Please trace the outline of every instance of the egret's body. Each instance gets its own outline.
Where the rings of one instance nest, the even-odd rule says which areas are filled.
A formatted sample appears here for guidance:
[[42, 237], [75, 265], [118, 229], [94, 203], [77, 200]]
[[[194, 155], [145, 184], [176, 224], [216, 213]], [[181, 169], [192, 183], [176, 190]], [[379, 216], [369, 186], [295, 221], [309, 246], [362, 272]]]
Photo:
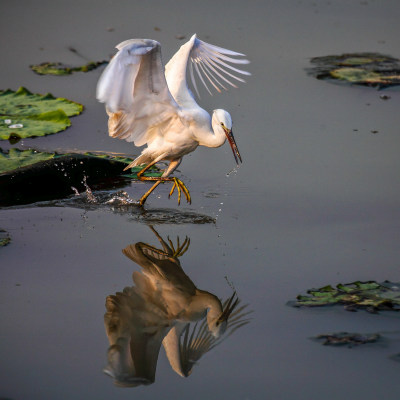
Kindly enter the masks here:
[[[158, 355], [162, 344], [165, 349], [167, 357], [174, 371], [183, 376], [188, 376], [197, 360], [222, 340], [222, 336], [228, 328], [228, 335], [234, 330], [248, 322], [243, 317], [248, 313], [243, 313], [244, 306], [236, 310], [239, 300], [235, 294], [223, 303], [212, 293], [198, 289], [190, 278], [183, 270], [178, 259], [189, 247], [188, 238], [175, 250], [170, 241], [170, 246], [152, 229], [163, 246], [162, 250], [141, 242], [127, 246], [123, 251], [127, 257], [142, 267], [142, 271], [134, 271], [132, 277], [135, 285], [106, 298], [107, 311], [104, 317], [106, 330], [110, 345], [108, 352], [108, 365], [105, 372], [113, 377], [118, 385], [131, 386], [154, 383]], [[190, 335], [189, 324], [203, 319], [206, 320], [195, 335], [195, 329]], [[180, 336], [184, 336], [183, 342]]]
[[[137, 146], [148, 145], [142, 152], [127, 168], [139, 165], [147, 164], [138, 174], [139, 179], [156, 181], [152, 188], [140, 199], [140, 204], [144, 204], [149, 194], [163, 181], [173, 181], [172, 193], [176, 186], [180, 197], [181, 189], [190, 203], [190, 195], [185, 185], [179, 179], [169, 177], [178, 166], [185, 155], [193, 151], [200, 145], [210, 147], [220, 147], [227, 138], [231, 146], [237, 163], [241, 160], [232, 132], [232, 120], [228, 112], [222, 109], [214, 110], [212, 116], [198, 105], [188, 87], [186, 77], [189, 65], [194, 88], [198, 90], [194, 79], [193, 66], [209, 92], [204, 76], [216, 90], [225, 89], [224, 83], [236, 87], [229, 79], [243, 80], [231, 72], [249, 75], [248, 72], [234, 68], [230, 63], [243, 64], [248, 63], [241, 54], [205, 43], [193, 35], [191, 39], [181, 47], [164, 68], [161, 59], [161, 47], [158, 42], [148, 39], [134, 39], [123, 42], [117, 46], [118, 52], [111, 61], [100, 78], [97, 89], [97, 99], [105, 103], [109, 119], [109, 135], [132, 142]], [[146, 170], [156, 163], [163, 160], [170, 162], [161, 178], [151, 178], [143, 176]]]

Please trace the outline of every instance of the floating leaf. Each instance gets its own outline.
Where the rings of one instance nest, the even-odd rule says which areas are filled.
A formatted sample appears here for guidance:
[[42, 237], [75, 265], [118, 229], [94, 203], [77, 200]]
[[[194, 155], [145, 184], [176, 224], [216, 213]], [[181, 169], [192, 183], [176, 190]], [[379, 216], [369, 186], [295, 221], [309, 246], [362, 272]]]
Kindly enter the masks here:
[[383, 88], [396, 85], [400, 85], [400, 64], [398, 59], [388, 56], [382, 55], [378, 53], [354, 53], [350, 54], [336, 55], [312, 58], [310, 62], [316, 66], [308, 70], [309, 73], [318, 79], [329, 79], [337, 80], [354, 84], [370, 86], [379, 88]]
[[0, 247], [3, 247], [7, 245], [11, 242], [11, 239], [7, 232], [1, 229], [0, 230]]
[[30, 68], [36, 73], [40, 75], [69, 75], [75, 72], [87, 72], [95, 69], [103, 65], [108, 63], [108, 61], [101, 61], [97, 62], [90, 62], [84, 65], [77, 67], [69, 67], [61, 63], [55, 62], [46, 62], [36, 65], [31, 65]]
[[378, 333], [372, 334], [365, 334], [342, 332], [338, 332], [340, 333], [322, 334], [317, 336], [311, 339], [323, 341], [323, 345], [343, 346], [344, 345], [351, 347], [358, 345], [377, 342], [381, 337]]
[[[7, 153], [0, 151], [0, 206], [8, 206], [22, 204], [27, 204], [40, 201], [64, 198], [74, 193], [72, 187], [80, 191], [85, 191], [84, 177], [86, 177], [89, 185], [97, 190], [124, 186], [137, 177], [136, 173], [143, 167], [135, 167], [131, 175], [124, 175], [124, 167], [133, 160], [130, 158], [113, 155], [90, 153], [79, 154], [75, 153], [63, 154], [39, 152], [31, 149], [22, 151], [13, 148]], [[149, 173], [153, 176], [159, 176], [163, 173], [154, 165]]]
[[[0, 174], [7, 172], [11, 172], [19, 168], [35, 164], [44, 161], [65, 156], [73, 157], [74, 156], [85, 156], [91, 158], [102, 159], [123, 164], [130, 164], [133, 160], [133, 158], [112, 154], [90, 152], [76, 153], [57, 153], [41, 152], [33, 149], [21, 150], [15, 148], [11, 148], [8, 153], [4, 152], [0, 148]], [[123, 165], [119, 165], [119, 175], [132, 179], [137, 179], [137, 174], [144, 166], [138, 166], [131, 168], [131, 173], [127, 173], [127, 171], [123, 171]], [[161, 176], [163, 172], [158, 167], [154, 165], [147, 170], [144, 176]]]
[[23, 167], [54, 158], [56, 154], [54, 153], [39, 152], [32, 149], [21, 151], [17, 149], [13, 148], [7, 153], [3, 153], [0, 148], [0, 174], [5, 172], [9, 172], [17, 169]]
[[33, 94], [26, 89], [22, 87], [15, 92], [10, 90], [0, 91], [0, 139], [6, 140], [16, 138], [23, 138], [41, 136], [62, 131], [71, 125], [69, 117], [80, 114], [83, 109], [82, 105], [63, 98], [56, 98], [50, 94], [45, 95]]
[[362, 282], [359, 281], [347, 284], [338, 284], [335, 289], [331, 286], [325, 286], [319, 289], [311, 289], [307, 291], [307, 295], [301, 295], [297, 296], [297, 301], [288, 304], [297, 307], [308, 306], [306, 307], [322, 306], [340, 304], [344, 305], [347, 310], [354, 311], [361, 308], [371, 312], [376, 312], [380, 310], [400, 310], [400, 284], [390, 282], [386, 281], [380, 284], [374, 281]]

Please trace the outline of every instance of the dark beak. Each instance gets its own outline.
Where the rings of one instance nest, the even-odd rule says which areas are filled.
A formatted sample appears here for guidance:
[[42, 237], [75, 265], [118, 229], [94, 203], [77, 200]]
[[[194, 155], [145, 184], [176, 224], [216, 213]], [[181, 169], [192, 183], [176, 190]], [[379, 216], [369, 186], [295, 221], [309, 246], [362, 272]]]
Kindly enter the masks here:
[[235, 291], [233, 294], [224, 304], [223, 312], [219, 318], [220, 321], [227, 321], [229, 317], [239, 303], [239, 299], [238, 299]]
[[232, 132], [232, 130], [225, 129], [225, 133], [231, 147], [233, 154], [235, 158], [236, 164], [239, 165], [239, 161], [242, 162], [242, 160]]

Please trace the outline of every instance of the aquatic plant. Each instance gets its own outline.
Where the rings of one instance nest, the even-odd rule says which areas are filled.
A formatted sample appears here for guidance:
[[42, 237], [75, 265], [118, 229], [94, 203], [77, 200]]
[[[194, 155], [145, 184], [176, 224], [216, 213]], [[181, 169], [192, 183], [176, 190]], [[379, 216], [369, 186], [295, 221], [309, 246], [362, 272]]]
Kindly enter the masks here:
[[395, 58], [377, 53], [348, 53], [348, 54], [324, 56], [322, 57], [313, 57], [310, 61], [315, 67], [307, 69], [310, 75], [322, 80], [335, 80], [352, 84], [362, 85], [374, 87], [381, 89], [391, 86], [400, 85], [400, 67], [399, 60]]
[[288, 303], [295, 307], [309, 307], [343, 304], [348, 311], [355, 311], [358, 309], [365, 309], [370, 312], [376, 312], [380, 310], [391, 310], [400, 311], [400, 284], [387, 281], [380, 283], [373, 281], [364, 282], [356, 281], [356, 282], [345, 284], [339, 284], [335, 287], [329, 285], [316, 289], [311, 289], [307, 291], [307, 295], [298, 295], [296, 301]]
[[81, 66], [75, 67], [70, 67], [58, 62], [46, 62], [39, 64], [29, 66], [34, 72], [40, 75], [54, 75], [59, 76], [70, 75], [75, 72], [88, 72], [108, 63], [108, 61], [102, 60], [104, 61], [93, 62], [89, 62]]
[[56, 98], [50, 94], [43, 95], [39, 94], [33, 94], [24, 87], [20, 87], [17, 91], [8, 90], [0, 91], [0, 140], [17, 140], [23, 138], [42, 136], [62, 131], [71, 125], [69, 117], [78, 115], [82, 112], [83, 108], [81, 104], [62, 98]]

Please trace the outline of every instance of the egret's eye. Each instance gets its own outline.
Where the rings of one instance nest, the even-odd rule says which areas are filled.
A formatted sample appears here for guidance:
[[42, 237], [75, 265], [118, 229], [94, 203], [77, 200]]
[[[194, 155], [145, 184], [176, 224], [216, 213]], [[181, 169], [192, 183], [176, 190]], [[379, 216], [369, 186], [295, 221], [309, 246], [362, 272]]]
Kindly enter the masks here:
[[222, 122], [221, 121], [221, 126], [225, 127], [224, 126], [224, 123]]

